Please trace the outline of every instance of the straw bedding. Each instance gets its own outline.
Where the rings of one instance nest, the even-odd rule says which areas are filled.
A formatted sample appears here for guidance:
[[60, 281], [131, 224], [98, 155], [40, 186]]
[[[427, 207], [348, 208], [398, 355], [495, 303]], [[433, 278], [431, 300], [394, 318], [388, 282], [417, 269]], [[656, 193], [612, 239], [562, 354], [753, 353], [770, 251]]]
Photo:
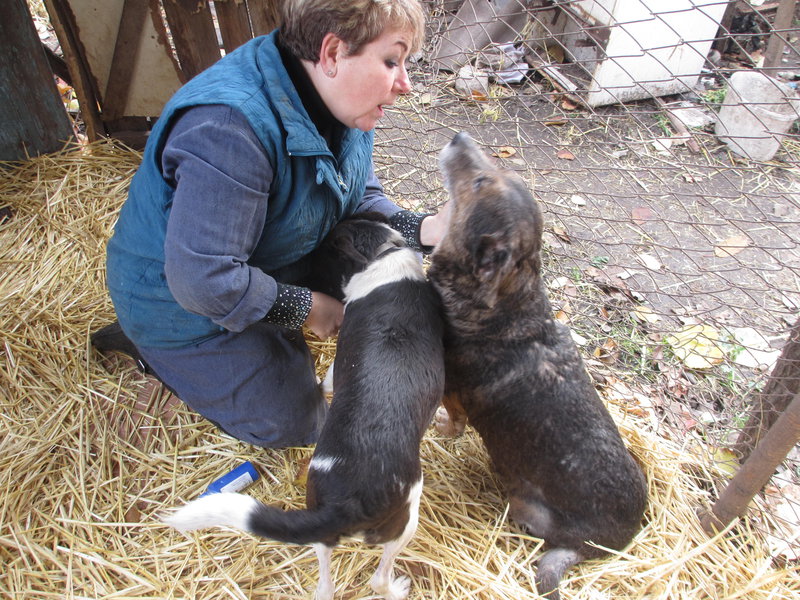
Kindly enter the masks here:
[[[287, 546], [226, 530], [211, 530], [187, 537], [160, 525], [158, 517], [167, 509], [200, 495], [207, 484], [243, 460], [253, 460], [262, 476], [247, 492], [267, 502], [295, 508], [303, 505], [303, 473], [312, 449], [264, 450], [248, 446], [219, 433], [122, 360], [101, 358], [88, 344], [89, 332], [113, 320], [113, 311], [104, 288], [104, 246], [140, 155], [107, 142], [25, 162], [0, 171], [0, 209], [10, 208], [11, 216], [0, 216], [0, 559], [0, 596], [8, 598], [309, 598], [316, 583], [316, 559], [311, 548]], [[650, 483], [650, 502], [643, 530], [623, 553], [573, 569], [561, 587], [565, 599], [792, 598], [800, 594], [797, 570], [773, 566], [761, 538], [743, 522], [726, 535], [710, 539], [699, 530], [694, 512], [712, 498], [714, 476], [695, 455], [652, 433], [621, 405], [609, 404], [629, 446], [644, 467]], [[532, 589], [539, 541], [522, 534], [507, 519], [503, 500], [487, 467], [486, 456], [474, 432], [453, 440], [429, 432], [422, 446], [426, 483], [417, 535], [398, 561], [398, 571], [412, 577], [412, 598], [535, 599]], [[381, 550], [347, 542], [333, 556], [338, 598], [370, 598], [368, 582]], [[333, 358], [333, 343], [313, 342], [321, 372]]]

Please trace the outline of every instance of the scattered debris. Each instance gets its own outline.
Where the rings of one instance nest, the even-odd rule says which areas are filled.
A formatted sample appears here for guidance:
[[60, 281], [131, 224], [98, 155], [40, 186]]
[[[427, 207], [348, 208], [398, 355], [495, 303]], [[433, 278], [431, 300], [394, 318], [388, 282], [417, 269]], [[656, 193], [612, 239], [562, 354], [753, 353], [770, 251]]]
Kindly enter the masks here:
[[523, 81], [529, 69], [528, 65], [524, 59], [524, 51], [515, 47], [514, 43], [508, 43], [486, 49], [478, 55], [476, 66], [488, 72], [490, 79], [503, 84], [518, 84]]
[[486, 101], [489, 96], [489, 84], [488, 75], [484, 72], [470, 65], [465, 65], [459, 69], [455, 82], [455, 89], [461, 95], [469, 99], [479, 101]]

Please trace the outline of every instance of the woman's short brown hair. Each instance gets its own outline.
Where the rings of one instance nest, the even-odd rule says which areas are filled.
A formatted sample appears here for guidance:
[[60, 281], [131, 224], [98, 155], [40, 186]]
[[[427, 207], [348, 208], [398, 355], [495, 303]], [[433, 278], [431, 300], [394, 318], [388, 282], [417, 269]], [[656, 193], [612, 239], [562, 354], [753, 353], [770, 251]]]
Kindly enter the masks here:
[[345, 2], [341, 0], [285, 0], [283, 7], [283, 19], [281, 27], [281, 43], [298, 58], [315, 62], [319, 62], [322, 40], [326, 34], [332, 33], [347, 43], [348, 55], [358, 55], [364, 45], [379, 37], [386, 29], [395, 28], [412, 32], [412, 53], [418, 51], [424, 38], [425, 16], [419, 0], [355, 0]]

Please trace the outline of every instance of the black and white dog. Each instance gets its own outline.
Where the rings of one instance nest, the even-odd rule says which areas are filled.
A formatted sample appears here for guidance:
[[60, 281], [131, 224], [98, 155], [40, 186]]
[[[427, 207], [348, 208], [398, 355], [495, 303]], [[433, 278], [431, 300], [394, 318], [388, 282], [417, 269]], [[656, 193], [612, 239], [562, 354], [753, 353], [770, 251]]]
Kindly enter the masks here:
[[332, 550], [342, 537], [362, 535], [367, 544], [384, 544], [383, 556], [370, 584], [375, 592], [390, 600], [401, 600], [408, 595], [409, 578], [392, 576], [394, 561], [416, 532], [422, 485], [419, 445], [443, 394], [444, 378], [441, 304], [438, 296], [426, 279], [418, 257], [388, 225], [371, 220], [353, 219], [341, 222], [325, 240], [320, 254], [327, 254], [344, 267], [344, 275], [345, 315], [339, 334], [334, 365], [334, 395], [329, 413], [309, 467], [305, 510], [283, 511], [241, 494], [213, 494], [195, 500], [165, 519], [166, 523], [182, 531], [214, 526], [229, 526], [286, 543], [314, 544], [321, 570], [315, 598], [325, 600], [333, 598], [334, 586], [330, 571]]

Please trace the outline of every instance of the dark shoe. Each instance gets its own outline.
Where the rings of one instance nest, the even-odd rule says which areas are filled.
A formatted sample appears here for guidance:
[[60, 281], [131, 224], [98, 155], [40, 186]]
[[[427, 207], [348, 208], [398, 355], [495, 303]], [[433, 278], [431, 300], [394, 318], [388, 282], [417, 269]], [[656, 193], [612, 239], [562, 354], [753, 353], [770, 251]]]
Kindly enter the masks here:
[[90, 336], [91, 343], [99, 352], [104, 353], [115, 351], [120, 352], [132, 358], [136, 363], [141, 372], [153, 375], [153, 371], [146, 363], [133, 343], [125, 334], [116, 320], [115, 322], [100, 329], [94, 332]]

